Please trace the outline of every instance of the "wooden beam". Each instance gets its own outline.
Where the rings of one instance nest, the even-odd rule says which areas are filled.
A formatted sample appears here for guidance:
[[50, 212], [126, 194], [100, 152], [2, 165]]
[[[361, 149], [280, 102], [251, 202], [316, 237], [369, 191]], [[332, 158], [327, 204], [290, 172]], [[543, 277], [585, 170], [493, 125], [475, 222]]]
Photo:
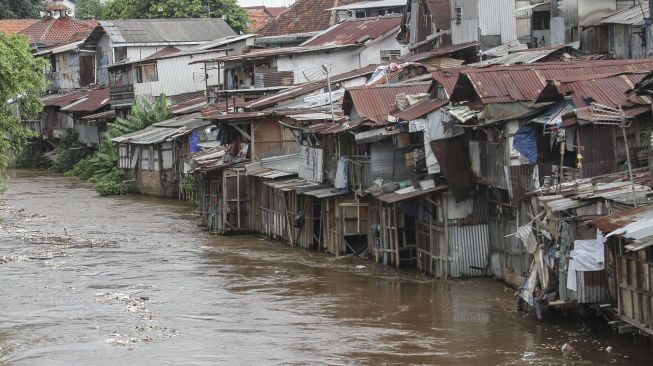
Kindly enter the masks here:
[[243, 130], [243, 129], [236, 125], [231, 125], [231, 127], [232, 127], [236, 130], [242, 135], [249, 141], [251, 141], [252, 140], [250, 135]]

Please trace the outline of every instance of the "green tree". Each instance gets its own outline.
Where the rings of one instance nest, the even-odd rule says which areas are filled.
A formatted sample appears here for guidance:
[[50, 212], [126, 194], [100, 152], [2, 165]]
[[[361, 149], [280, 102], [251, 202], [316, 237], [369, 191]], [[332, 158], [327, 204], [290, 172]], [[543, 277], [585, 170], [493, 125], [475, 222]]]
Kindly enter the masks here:
[[42, 8], [42, 0], [2, 0], [0, 3], [0, 19], [10, 19], [14, 18], [18, 19], [23, 18], [39, 18], [40, 14], [39, 12]]
[[[23, 35], [6, 36], [0, 32], [0, 179], [4, 179], [8, 161], [8, 155], [10, 151], [18, 152], [33, 134], [28, 128], [21, 123], [21, 119], [35, 119], [42, 110], [40, 95], [45, 89], [46, 85], [44, 74], [46, 63], [43, 59], [33, 57], [27, 40]], [[0, 189], [5, 185], [0, 184]]]
[[103, 6], [100, 0], [77, 0], [75, 10], [75, 17], [81, 19], [101, 19], [103, 10]]
[[248, 17], [246, 12], [237, 4], [236, 0], [112, 0], [104, 5], [103, 18], [108, 19], [166, 18], [193, 18], [208, 17], [210, 12], [210, 18], [224, 17], [225, 20], [236, 32], [243, 31], [247, 28]]
[[115, 195], [124, 193], [128, 190], [123, 181], [123, 172], [118, 167], [118, 154], [117, 149], [111, 139], [130, 133], [142, 130], [157, 122], [163, 121], [172, 118], [166, 96], [162, 95], [157, 97], [154, 103], [150, 103], [145, 100], [140, 100], [132, 105], [131, 114], [126, 118], [117, 118], [115, 122], [111, 124], [95, 155], [79, 162], [68, 174], [76, 176], [84, 180], [89, 180], [95, 184], [96, 191], [102, 195]]

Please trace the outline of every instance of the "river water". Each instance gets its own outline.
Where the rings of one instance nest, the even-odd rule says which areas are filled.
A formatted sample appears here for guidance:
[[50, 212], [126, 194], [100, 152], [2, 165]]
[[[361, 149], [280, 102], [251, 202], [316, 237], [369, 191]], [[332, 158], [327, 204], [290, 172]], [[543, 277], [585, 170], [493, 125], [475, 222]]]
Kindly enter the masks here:
[[[569, 317], [544, 322], [516, 312], [513, 292], [494, 279], [438, 281], [407, 270], [399, 271], [358, 258], [339, 258], [295, 249], [254, 236], [227, 237], [211, 236], [197, 227], [197, 218], [187, 206], [176, 201], [139, 196], [100, 198], [85, 182], [45, 172], [12, 171], [8, 191], [1, 198], [4, 202], [0, 209], [0, 365], [393, 365], [652, 364], [651, 344], [632, 336], [615, 336], [610, 330], [585, 331], [577, 318]], [[576, 352], [568, 354], [560, 350], [563, 344], [570, 343]]]

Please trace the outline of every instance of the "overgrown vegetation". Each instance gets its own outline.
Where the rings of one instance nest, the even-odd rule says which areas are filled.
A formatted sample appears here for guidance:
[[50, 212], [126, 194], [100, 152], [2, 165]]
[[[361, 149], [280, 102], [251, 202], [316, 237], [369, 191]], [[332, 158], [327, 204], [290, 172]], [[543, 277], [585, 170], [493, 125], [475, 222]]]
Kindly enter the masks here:
[[239, 6], [236, 0], [111, 0], [104, 3], [102, 11], [102, 15], [104, 19], [132, 19], [155, 18], [202, 18], [206, 17], [217, 18], [223, 18], [229, 26], [238, 32], [247, 30], [248, 16], [244, 9]]
[[13, 167], [18, 168], [46, 169], [51, 167], [52, 162], [44, 156], [46, 149], [44, 145], [38, 141], [29, 144], [22, 149], [14, 158]]
[[124, 171], [118, 167], [118, 153], [117, 148], [110, 139], [141, 130], [155, 123], [168, 119], [172, 117], [165, 95], [160, 95], [152, 104], [143, 99], [133, 104], [130, 117], [124, 118], [117, 118], [115, 122], [108, 125], [108, 130], [100, 144], [97, 152], [93, 155], [76, 163], [67, 174], [93, 183], [97, 192], [102, 196], [126, 194], [130, 188], [125, 181]]
[[[8, 157], [10, 150], [18, 155], [34, 133], [23, 124], [20, 120], [36, 118], [42, 109], [40, 94], [44, 91], [46, 86], [44, 72], [46, 65], [45, 60], [33, 57], [27, 38], [21, 35], [7, 36], [0, 31], [0, 192], [4, 187], [5, 170], [8, 164]], [[4, 11], [2, 6], [0, 11]]]
[[55, 170], [62, 172], [66, 172], [70, 170], [78, 163], [84, 159], [93, 152], [86, 145], [78, 144], [79, 134], [71, 129], [66, 129], [63, 136], [60, 139], [60, 144], [55, 148], [56, 159], [52, 167]]

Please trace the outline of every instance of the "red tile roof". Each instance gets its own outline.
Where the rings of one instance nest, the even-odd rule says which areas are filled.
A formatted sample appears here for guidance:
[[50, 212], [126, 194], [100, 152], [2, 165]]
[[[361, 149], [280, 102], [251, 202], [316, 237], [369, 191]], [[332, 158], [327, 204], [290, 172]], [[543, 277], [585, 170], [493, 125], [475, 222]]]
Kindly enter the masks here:
[[543, 89], [548, 80], [554, 80], [585, 75], [610, 74], [631, 71], [649, 70], [653, 69], [653, 59], [644, 59], [640, 60], [613, 60], [566, 62], [554, 62], [523, 65], [501, 66], [493, 66], [485, 68], [469, 68], [462, 71], [451, 97], [452, 101], [472, 100], [477, 96], [483, 104], [498, 103], [506, 103], [534, 101]]
[[95, 27], [98, 23], [95, 21], [83, 21], [66, 17], [55, 18], [51, 17], [45, 17], [20, 32], [30, 38], [30, 43], [43, 47], [49, 47], [61, 45], [83, 40]]
[[296, 0], [287, 10], [271, 21], [258, 31], [259, 36], [272, 36], [294, 34], [317, 32], [324, 30], [335, 24], [335, 12], [327, 9], [359, 2], [361, 0]]
[[263, 7], [257, 7], [255, 8], [245, 8], [249, 19], [248, 26], [248, 31], [251, 33], [255, 33], [269, 22], [274, 17], [267, 12]]
[[0, 22], [0, 32], [7, 34], [13, 34], [18, 33], [39, 21], [39, 19], [2, 19]]
[[267, 11], [274, 17], [276, 17], [280, 15], [285, 12], [288, 8], [289, 7], [266, 7]]
[[416, 94], [427, 93], [429, 88], [429, 84], [418, 84], [416, 85], [404, 85], [374, 86], [366, 85], [357, 87], [347, 88], [343, 100], [343, 109], [348, 116], [351, 112], [354, 106], [357, 113], [361, 118], [373, 121], [377, 123], [387, 123], [387, 116], [396, 110], [395, 103], [397, 95], [402, 94]]
[[398, 16], [390, 16], [392, 17], [370, 18], [356, 19], [347, 21], [337, 25], [318, 36], [304, 43], [303, 46], [318, 46], [334, 45], [365, 44], [367, 41], [376, 39], [399, 27], [402, 18]]

